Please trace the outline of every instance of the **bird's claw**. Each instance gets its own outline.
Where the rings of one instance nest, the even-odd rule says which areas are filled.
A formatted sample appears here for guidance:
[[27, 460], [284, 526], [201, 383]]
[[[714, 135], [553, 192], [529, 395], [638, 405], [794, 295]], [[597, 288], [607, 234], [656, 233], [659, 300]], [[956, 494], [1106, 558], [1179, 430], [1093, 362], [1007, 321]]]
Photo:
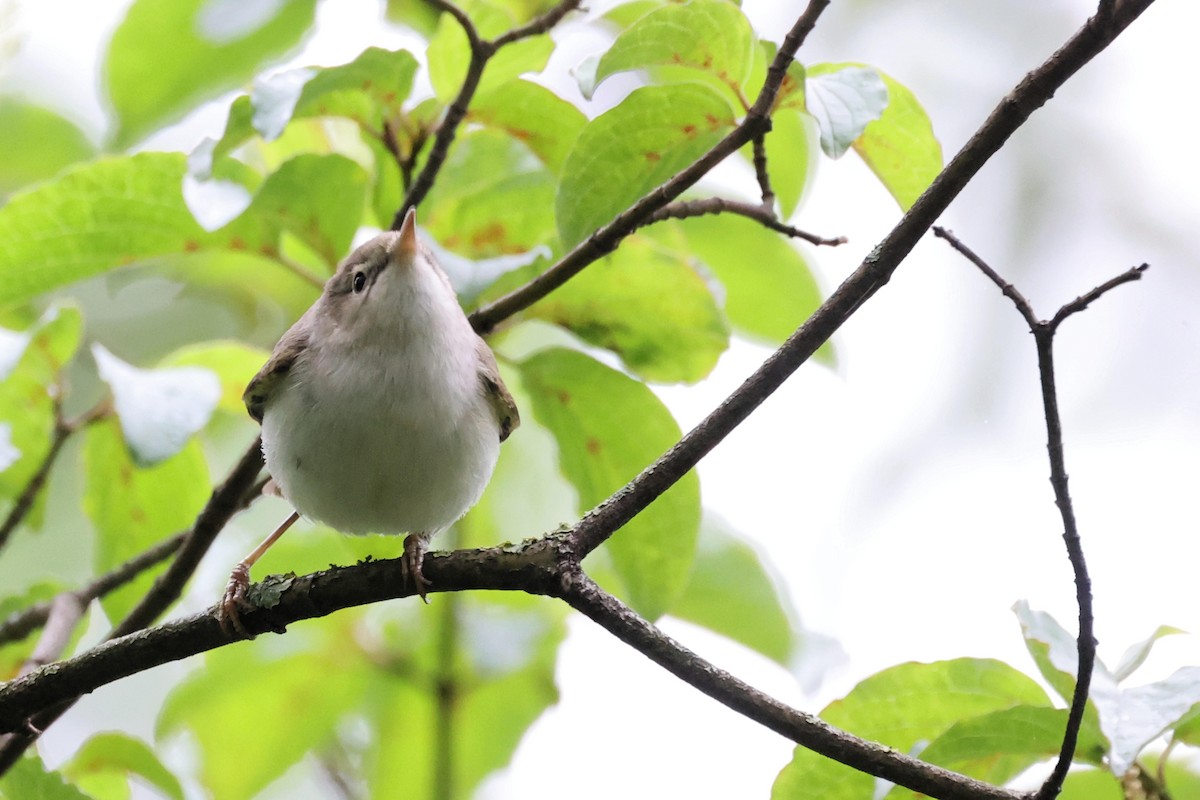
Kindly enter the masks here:
[[413, 534], [406, 537], [404, 541], [404, 551], [401, 561], [401, 572], [406, 582], [411, 582], [415, 588], [422, 601], [428, 604], [426, 593], [432, 583], [424, 577], [422, 569], [423, 559], [426, 551], [427, 543], [426, 536], [419, 534]]
[[249, 582], [249, 566], [244, 564], [238, 564], [232, 572], [221, 602], [218, 607], [217, 619], [222, 629], [227, 635], [237, 634], [245, 638], [255, 638], [246, 629], [241, 621], [240, 610], [253, 608], [246, 598]]

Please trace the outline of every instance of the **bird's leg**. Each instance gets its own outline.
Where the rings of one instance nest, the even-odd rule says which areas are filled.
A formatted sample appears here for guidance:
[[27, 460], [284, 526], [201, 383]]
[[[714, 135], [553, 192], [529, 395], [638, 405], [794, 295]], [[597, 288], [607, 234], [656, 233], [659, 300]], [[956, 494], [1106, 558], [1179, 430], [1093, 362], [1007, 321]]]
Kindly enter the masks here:
[[422, 600], [427, 603], [426, 592], [431, 583], [424, 576], [422, 570], [423, 560], [431, 533], [426, 532], [409, 534], [404, 541], [404, 551], [401, 563], [402, 573], [406, 581], [411, 581]]
[[223, 630], [228, 634], [231, 628], [242, 636], [250, 636], [243, 626], [240, 617], [240, 609], [248, 605], [245, 598], [249, 585], [249, 570], [277, 540], [299, 519], [299, 513], [294, 511], [281, 524], [233, 569], [218, 611], [218, 620]]

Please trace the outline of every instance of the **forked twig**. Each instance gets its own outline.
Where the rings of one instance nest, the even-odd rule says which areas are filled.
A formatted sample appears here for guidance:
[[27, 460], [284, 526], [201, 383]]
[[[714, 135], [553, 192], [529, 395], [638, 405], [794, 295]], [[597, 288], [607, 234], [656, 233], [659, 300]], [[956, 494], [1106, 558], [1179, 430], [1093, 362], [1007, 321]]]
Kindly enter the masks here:
[[1037, 800], [1053, 800], [1060, 792], [1073, 759], [1086, 707], [1096, 652], [1091, 585], [1068, 485], [1060, 410], [1058, 405], [1053, 350], [1054, 337], [1060, 324], [1071, 315], [1083, 310], [1104, 294], [1120, 285], [1139, 279], [1148, 268], [1147, 263], [1133, 268], [1064, 305], [1050, 320], [1040, 320], [1029, 302], [1014, 286], [946, 229], [936, 226], [933, 231], [977, 267], [1011, 300], [1028, 325], [1035, 339], [1047, 432], [1051, 482], [1064, 527], [1063, 538], [1074, 573], [1079, 613], [1079, 632], [1077, 640], [1078, 674], [1059, 757], [1054, 769], [1036, 795]]

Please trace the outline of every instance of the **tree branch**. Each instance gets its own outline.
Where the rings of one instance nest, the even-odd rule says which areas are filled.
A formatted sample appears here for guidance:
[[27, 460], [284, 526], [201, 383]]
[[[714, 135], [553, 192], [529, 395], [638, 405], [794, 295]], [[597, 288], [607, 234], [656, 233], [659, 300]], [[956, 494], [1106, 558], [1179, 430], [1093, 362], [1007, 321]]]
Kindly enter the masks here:
[[974, 800], [1019, 800], [1024, 794], [990, 785], [926, 763], [888, 747], [864, 740], [832, 726], [815, 716], [799, 711], [752, 687], [706, 661], [669, 637], [606, 592], [580, 571], [563, 589], [562, 597], [572, 607], [677, 677], [736, 712], [759, 723], [804, 747], [853, 768], [935, 798], [970, 798]]
[[682, 219], [710, 214], [729, 213], [753, 219], [768, 228], [793, 238], [798, 238], [818, 246], [838, 246], [847, 242], [846, 237], [825, 238], [780, 222], [774, 213], [773, 208], [719, 197], [712, 197], [702, 199], [673, 202], [651, 213], [643, 224], [644, 226], [669, 219]]
[[1091, 586], [1068, 485], [1060, 410], [1058, 406], [1053, 350], [1054, 337], [1061, 322], [1116, 287], [1141, 278], [1148, 265], [1142, 264], [1108, 281], [1064, 306], [1048, 321], [1040, 320], [1031, 305], [1023, 295], [945, 228], [935, 227], [935, 234], [949, 243], [982, 271], [1010, 299], [1026, 321], [1035, 339], [1047, 432], [1051, 482], [1064, 527], [1063, 537], [1074, 574], [1079, 612], [1079, 631], [1077, 639], [1078, 673], [1059, 757], [1054, 769], [1036, 795], [1037, 800], [1053, 800], [1060, 792], [1072, 762], [1086, 707], [1095, 658], [1096, 647]]
[[757, 180], [761, 193], [761, 206], [774, 218], [774, 205], [776, 197], [771, 185], [765, 144], [765, 133], [756, 137], [753, 141], [753, 162]]
[[565, 0], [546, 13], [527, 24], [513, 29], [490, 41], [482, 38], [469, 16], [455, 4], [447, 0], [425, 0], [431, 4], [454, 17], [467, 37], [471, 53], [466, 75], [455, 99], [447, 109], [423, 168], [409, 189], [394, 218], [391, 229], [399, 230], [408, 209], [418, 206], [431, 189], [478, 87], [488, 61], [504, 46], [546, 32], [580, 4], [581, 0]]
[[0, 526], [0, 548], [4, 547], [12, 534], [30, 512], [37, 497], [43, 488], [53, 466], [67, 441], [73, 434], [108, 414], [111, 410], [110, 401], [106, 398], [76, 420], [70, 421], [63, 418], [61, 400], [57, 398], [54, 401], [54, 427], [49, 447], [37, 469], [31, 477]]
[[558, 262], [524, 285], [473, 312], [470, 319], [477, 332], [483, 334], [491, 331], [499, 322], [532, 305], [601, 257], [614, 250], [623, 239], [643, 224], [650, 214], [677, 198], [726, 157], [769, 129], [771, 109], [790, 63], [830, 0], [810, 0], [809, 4], [788, 33], [770, 66], [762, 89], [743, 121], [703, 156], [643, 197], [603, 227], [594, 232]]

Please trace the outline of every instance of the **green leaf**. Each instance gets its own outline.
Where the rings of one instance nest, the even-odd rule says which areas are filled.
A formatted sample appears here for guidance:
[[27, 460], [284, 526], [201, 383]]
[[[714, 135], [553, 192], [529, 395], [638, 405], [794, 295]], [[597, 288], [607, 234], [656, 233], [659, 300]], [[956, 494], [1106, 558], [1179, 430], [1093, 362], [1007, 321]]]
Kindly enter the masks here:
[[594, 67], [579, 70], [580, 88], [585, 98], [590, 99], [596, 87], [611, 75], [624, 71], [654, 67], [664, 67], [681, 70], [683, 79], [708, 79], [724, 90], [739, 94], [751, 70], [755, 37], [749, 22], [737, 6], [724, 0], [693, 0], [683, 4], [669, 4], [642, 16], [616, 38], [614, 43], [599, 59]]
[[702, 522], [695, 564], [686, 588], [670, 611], [672, 615], [715, 631], [756, 651], [789, 669], [796, 666], [803, 642], [802, 634], [786, 594], [777, 587], [764, 561], [751, 543], [719, 521], [707, 518]]
[[[1036, 763], [1057, 756], [1060, 750], [1067, 719], [1067, 710], [1042, 706], [1016, 706], [958, 722], [921, 751], [920, 757], [923, 761], [944, 767], [994, 785], [1003, 785]], [[1076, 753], [1076, 760], [1100, 764], [1106, 748], [1097, 729], [1084, 726]], [[886, 795], [887, 800], [914, 800], [926, 796], [898, 787]]]
[[470, 107], [467, 119], [504, 132], [522, 142], [556, 175], [560, 173], [579, 132], [586, 125], [587, 118], [580, 110], [545, 87], [525, 80], [515, 79], [480, 93]]
[[1132, 645], [1126, 650], [1117, 666], [1113, 671], [1113, 676], [1118, 682], [1123, 681], [1132, 675], [1134, 671], [1143, 664], [1155, 644], [1158, 640], [1167, 636], [1186, 633], [1181, 629], [1165, 625], [1159, 627], [1146, 639]]
[[90, 158], [95, 154], [95, 148], [84, 133], [73, 123], [58, 114], [15, 97], [0, 97], [0, 140], [6, 144], [0, 155], [0, 195], [7, 194], [28, 184], [51, 177], [70, 164]]
[[[1004, 663], [993, 660], [964, 658], [927, 664], [909, 663], [890, 668], [861, 682], [845, 698], [832, 702], [819, 716], [831, 724], [905, 753], [920, 743], [938, 738], [959, 721], [1017, 706], [1048, 706], [1049, 700], [1036, 682]], [[833, 800], [870, 797], [874, 779], [798, 746], [791, 762], [778, 776], [772, 792], [773, 800], [818, 797]]]
[[662, 86], [649, 86], [635, 90], [620, 104], [585, 125], [565, 163], [556, 201], [558, 227], [563, 246], [569, 249], [708, 151], [733, 127], [734, 121], [728, 104], [715, 91], [697, 83]]
[[879, 73], [887, 87], [888, 103], [881, 116], [867, 125], [861, 136], [853, 142], [854, 149], [897, 201], [902, 210], [906, 212], [943, 169], [943, 159], [941, 145], [935, 137], [931, 122], [924, 110], [911, 91], [884, 73]]
[[1058, 800], [1126, 800], [1125, 794], [1122, 790], [1120, 782], [1110, 773], [1104, 770], [1081, 770], [1068, 773], [1061, 792], [1058, 796]]
[[225, 648], [208, 654], [203, 671], [194, 672], [169, 695], [157, 722], [157, 735], [162, 738], [188, 729], [199, 747], [201, 779], [215, 800], [249, 800], [315, 747], [329, 740], [339, 719], [362, 698], [368, 684], [358, 649], [349, 641], [337, 641], [321, 649], [268, 659], [260, 647]]
[[422, 207], [417, 219], [443, 247], [475, 259], [524, 253], [554, 240], [555, 232], [553, 214], [554, 176], [526, 145], [496, 130], [480, 129], [459, 137], [444, 166], [439, 180]]
[[89, 796], [66, 782], [60, 773], [46, 770], [38, 755], [26, 754], [7, 772], [0, 779], [0, 800], [93, 800]]
[[808, 67], [805, 97], [807, 109], [819, 123], [821, 148], [831, 158], [840, 158], [871, 122], [880, 118], [889, 102], [887, 85], [877, 71], [868, 67], [821, 64]]
[[[687, 261], [687, 254], [663, 247], [645, 236], [633, 234], [617, 250], [597, 262], [529, 309], [528, 315], [561, 325], [589, 342], [617, 353], [629, 369], [648, 380], [659, 382], [696, 382], [709, 374], [728, 345], [730, 330], [707, 284]], [[536, 268], [513, 274], [512, 283], [538, 270]]]
[[1074, 636], [1069, 633], [1048, 613], [1032, 610], [1026, 601], [1022, 600], [1014, 604], [1013, 610], [1021, 626], [1026, 646], [1043, 677], [1065, 702], [1071, 702], [1078, 669], [1077, 644]]
[[775, 344], [780, 343], [794, 332], [821, 303], [821, 295], [815, 279], [803, 255], [785, 238], [765, 228], [755, 221], [731, 214], [681, 220], [679, 224], [693, 253], [713, 271], [725, 290], [725, 310], [736, 331], [752, 338]]
[[183, 367], [154, 370], [141, 370], [119, 359], [98, 343], [93, 343], [92, 350], [101, 377], [110, 387], [123, 436], [137, 466], [150, 466], [165, 460], [180, 452], [192, 436], [207, 424], [217, 404], [221, 391], [219, 382], [214, 372], [198, 367]]
[[[447, 13], [443, 13], [427, 50], [430, 78], [437, 100], [447, 104], [456, 97], [466, 76], [470, 59], [470, 48], [468, 40], [459, 23]], [[493, 88], [525, 73], [535, 73], [543, 70], [555, 46], [549, 36], [541, 35], [520, 40], [501, 49], [488, 61], [477, 91]], [[481, 36], [485, 38], [496, 37], [515, 26], [515, 18], [509, 13], [483, 2], [476, 1], [458, 4], [472, 17]]]
[[341, 155], [302, 155], [287, 162], [267, 178], [244, 214], [212, 234], [199, 227], [181, 196], [186, 164], [182, 155], [171, 153], [143, 153], [132, 156], [103, 159], [71, 170], [58, 179], [14, 196], [0, 211], [0, 307], [25, 301], [39, 294], [127, 264], [212, 249], [277, 257], [283, 231], [292, 232], [331, 265], [345, 254], [362, 213], [367, 183], [365, 170]]
[[771, 790], [771, 800], [869, 800], [874, 800], [875, 779], [869, 774], [854, 770], [823, 756], [797, 749], [792, 760], [777, 776]]
[[[1090, 724], [1097, 724], [1109, 742], [1108, 767], [1117, 776], [1123, 775], [1149, 743], [1177, 725], [1193, 718], [1200, 700], [1200, 667], [1183, 667], [1166, 679], [1142, 686], [1125, 689], [1119, 688], [1115, 677], [1102, 661], [1096, 659], [1085, 720]], [[1069, 698], [1074, 689], [1078, 661], [1075, 639], [1048, 613], [1031, 610], [1026, 602], [1022, 601], [1014, 605], [1028, 649], [1047, 681], [1065, 698]], [[1134, 645], [1123, 659], [1127, 666], [1141, 659], [1155, 637]]]
[[151, 748], [144, 742], [122, 733], [111, 732], [95, 734], [79, 748], [63, 770], [68, 777], [83, 789], [108, 785], [115, 780], [120, 785], [125, 786], [127, 793], [129, 779], [136, 776], [155, 788], [164, 796], [173, 800], [183, 800], [183, 789], [177, 778], [165, 767]]
[[249, 382], [270, 357], [269, 351], [232, 340], [219, 340], [188, 345], [167, 356], [160, 365], [164, 367], [185, 367], [190, 366], [203, 367], [216, 375], [220, 382], [221, 391], [217, 406], [219, 410], [242, 417], [247, 415], [242, 396]]
[[625, 29], [647, 14], [662, 7], [667, 0], [632, 0], [613, 7], [605, 13], [602, 19], [615, 25], [620, 29]]
[[406, 50], [390, 51], [370, 46], [348, 64], [321, 69], [312, 68], [298, 72], [311, 74], [296, 94], [263, 91], [272, 81], [260, 82], [251, 96], [254, 108], [254, 127], [267, 139], [276, 138], [290, 120], [308, 117], [326, 117], [333, 116], [349, 118], [365, 128], [379, 132], [385, 119], [397, 110], [410, 93], [418, 65], [416, 58]]
[[[39, 468], [49, 448], [55, 424], [55, 413], [52, 394], [62, 369], [75, 353], [82, 333], [82, 319], [77, 309], [55, 305], [47, 310], [33, 326], [20, 333], [0, 329], [0, 423], [8, 432], [7, 454], [10, 461], [0, 471], [0, 498], [16, 498]], [[44, 494], [41, 493], [25, 523], [35, 528], [40, 526]]]
[[[97, 573], [106, 572], [171, 535], [189, 527], [211, 492], [209, 472], [199, 443], [193, 439], [176, 454], [150, 468], [138, 468], [131, 457], [115, 420], [107, 420], [87, 428], [84, 455], [85, 477], [84, 508], [96, 531], [95, 569]], [[110, 619], [121, 619], [150, 586], [156, 571], [148, 571], [122, 588], [104, 597], [101, 602]]]
[[136, 0], [113, 35], [104, 64], [104, 83], [118, 122], [113, 146], [123, 149], [162, 125], [182, 117], [196, 105], [246, 81], [264, 65], [291, 51], [313, 24], [316, 0], [280, 0], [276, 3], [247, 4], [231, 0]]
[[[565, 636], [565, 615], [561, 609], [538, 602], [534, 598], [509, 593], [502, 597], [475, 595], [448, 596], [434, 614], [419, 613], [420, 631], [412, 631], [416, 618], [395, 631], [403, 639], [392, 644], [388, 655], [409, 668], [380, 673], [369, 693], [365, 711], [373, 727], [372, 746], [365, 757], [372, 798], [425, 797], [437, 795], [430, 767], [434, 762], [432, 730], [445, 723], [453, 733], [439, 742], [451, 750], [446, 758], [453, 771], [438, 788], [457, 798], [470, 798], [484, 777], [509, 763], [526, 729], [559, 698], [554, 678], [558, 647]], [[438, 689], [454, 700], [451, 706], [438, 702]]]
[[[575, 351], [549, 348], [521, 362], [521, 379], [532, 398], [532, 416], [556, 436], [562, 472], [577, 488], [581, 507], [589, 508], [601, 502], [650, 464], [679, 439], [680, 430], [668, 411], [646, 386]], [[699, 481], [692, 471], [620, 530], [605, 544], [615, 569], [624, 584], [632, 605], [644, 616], [654, 620], [673, 605], [686, 586], [695, 554], [700, 514]]]
[[206, 235], [184, 205], [180, 187], [184, 173], [184, 159], [180, 154], [145, 153], [129, 157], [107, 158], [79, 166], [55, 180], [13, 196], [0, 211], [0, 306], [23, 302], [39, 294], [136, 260], [197, 247]]
[[364, 211], [369, 179], [364, 169], [351, 159], [335, 154], [301, 154], [287, 161], [267, 177], [246, 212], [214, 235], [218, 241], [226, 241], [232, 249], [256, 249], [270, 256], [278, 252], [280, 232], [287, 231], [308, 245], [332, 268], [347, 253]]

